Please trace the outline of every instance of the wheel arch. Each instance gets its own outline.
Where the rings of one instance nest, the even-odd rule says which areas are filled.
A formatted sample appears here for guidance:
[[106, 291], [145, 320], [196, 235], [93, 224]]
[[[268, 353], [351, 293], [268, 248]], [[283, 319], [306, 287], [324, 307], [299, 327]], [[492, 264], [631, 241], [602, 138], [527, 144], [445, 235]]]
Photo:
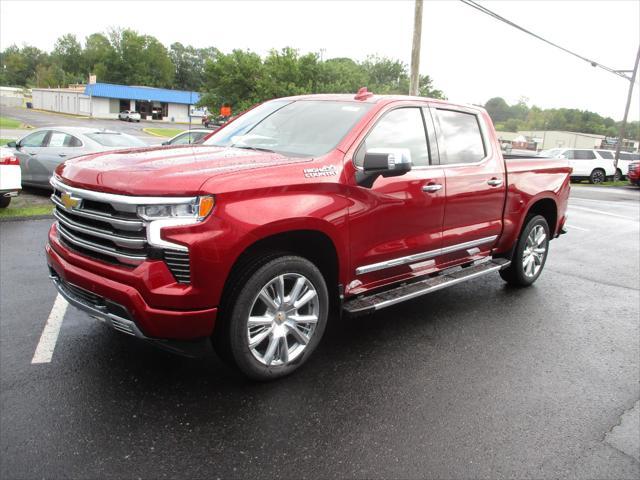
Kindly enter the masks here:
[[536, 215], [540, 215], [544, 217], [550, 229], [551, 239], [555, 236], [558, 218], [558, 208], [555, 199], [549, 197], [545, 197], [537, 200], [531, 204], [526, 214], [523, 219], [522, 224], [520, 227], [520, 233], [526, 223], [526, 219]]
[[263, 235], [252, 235], [251, 242], [244, 245], [240, 253], [235, 259], [225, 281], [221, 298], [226, 298], [240, 274], [251, 261], [260, 256], [266, 257], [271, 253], [278, 253], [298, 255], [309, 260], [320, 270], [326, 283], [332, 305], [339, 300], [341, 292], [339, 287], [340, 281], [340, 267], [344, 264], [334, 238], [328, 232], [315, 228], [288, 228], [280, 231], [274, 230], [272, 225], [267, 234], [262, 228]]

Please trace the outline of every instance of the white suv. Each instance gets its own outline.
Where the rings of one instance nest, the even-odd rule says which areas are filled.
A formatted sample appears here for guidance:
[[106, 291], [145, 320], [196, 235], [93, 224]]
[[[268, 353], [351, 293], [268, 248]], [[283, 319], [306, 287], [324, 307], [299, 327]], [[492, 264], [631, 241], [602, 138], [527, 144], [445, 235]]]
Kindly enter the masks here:
[[131, 122], [133, 121], [138, 122], [140, 122], [141, 118], [141, 117], [140, 113], [133, 111], [126, 110], [119, 113], [119, 119]]
[[592, 149], [563, 149], [553, 154], [554, 158], [565, 158], [573, 169], [571, 176], [571, 180], [582, 180], [587, 179], [590, 183], [595, 184], [601, 183], [605, 181], [610, 177], [614, 177], [615, 173], [613, 160], [605, 158], [597, 151]]

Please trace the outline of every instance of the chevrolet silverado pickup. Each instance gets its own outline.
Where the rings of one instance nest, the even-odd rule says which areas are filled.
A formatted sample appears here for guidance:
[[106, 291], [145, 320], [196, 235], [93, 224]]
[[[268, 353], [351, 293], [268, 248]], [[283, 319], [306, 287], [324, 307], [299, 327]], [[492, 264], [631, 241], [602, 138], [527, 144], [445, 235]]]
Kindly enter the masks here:
[[106, 322], [114, 329], [190, 355], [206, 343], [248, 377], [265, 381], [289, 374], [305, 362], [320, 342], [328, 321], [375, 311], [496, 271], [507, 283], [525, 287], [537, 281], [547, 260], [550, 240], [564, 232], [571, 170], [565, 159], [504, 158], [489, 115], [483, 108], [418, 97], [378, 96], [363, 89], [355, 95], [308, 95], [270, 100], [248, 111], [213, 134], [204, 144], [141, 148], [86, 155], [63, 163], [52, 178], [55, 221], [49, 233], [46, 251], [50, 274], [60, 294], [71, 304]]

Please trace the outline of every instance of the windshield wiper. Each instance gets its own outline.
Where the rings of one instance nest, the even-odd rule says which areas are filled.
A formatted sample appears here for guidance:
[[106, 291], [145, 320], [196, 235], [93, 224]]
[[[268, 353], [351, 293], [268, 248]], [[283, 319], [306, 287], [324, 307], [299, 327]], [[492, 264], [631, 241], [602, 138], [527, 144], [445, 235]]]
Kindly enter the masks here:
[[276, 153], [275, 151], [267, 148], [252, 146], [232, 145], [230, 146], [233, 148], [245, 149], [252, 150], [266, 152], [272, 153]]

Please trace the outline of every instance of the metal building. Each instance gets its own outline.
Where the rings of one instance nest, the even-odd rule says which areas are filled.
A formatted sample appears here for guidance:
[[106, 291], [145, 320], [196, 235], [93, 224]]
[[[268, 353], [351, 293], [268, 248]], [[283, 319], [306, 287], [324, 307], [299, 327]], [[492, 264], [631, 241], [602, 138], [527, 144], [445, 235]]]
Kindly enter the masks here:
[[102, 83], [94, 83], [84, 86], [76, 86], [69, 88], [33, 88], [33, 107], [37, 109], [100, 118], [117, 118], [120, 111], [131, 110], [139, 112], [143, 119], [165, 121], [188, 122], [191, 109], [200, 99], [200, 94], [196, 92], [174, 90], [140, 86], [131, 86]]

